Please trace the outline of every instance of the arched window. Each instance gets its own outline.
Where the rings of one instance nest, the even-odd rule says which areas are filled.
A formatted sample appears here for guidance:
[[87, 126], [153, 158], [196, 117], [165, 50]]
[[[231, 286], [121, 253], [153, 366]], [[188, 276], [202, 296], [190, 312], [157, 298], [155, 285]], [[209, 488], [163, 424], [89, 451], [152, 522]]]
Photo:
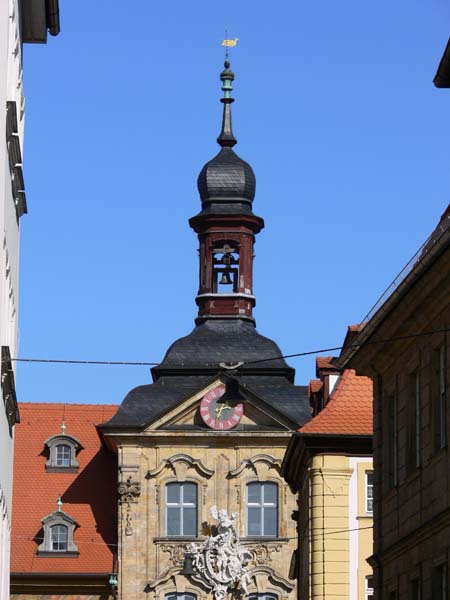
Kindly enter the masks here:
[[77, 472], [79, 465], [76, 457], [77, 453], [82, 449], [81, 443], [75, 438], [65, 433], [61, 433], [52, 436], [44, 442], [49, 451], [49, 456], [45, 466], [48, 473], [49, 472]]
[[58, 524], [50, 527], [51, 541], [51, 551], [59, 551], [64, 552], [68, 550], [68, 527], [64, 525]]
[[197, 596], [195, 594], [187, 593], [170, 593], [165, 595], [165, 600], [197, 600]]
[[193, 483], [185, 482], [183, 483], [170, 483], [166, 485], [166, 532], [167, 536], [186, 536], [197, 537], [197, 485]]
[[277, 600], [278, 596], [274, 594], [266, 593], [255, 593], [247, 596], [247, 600]]
[[277, 536], [278, 532], [278, 484], [270, 482], [256, 482], [247, 484], [247, 536]]
[[61, 467], [69, 467], [71, 463], [71, 453], [72, 451], [70, 446], [66, 444], [60, 444], [56, 446], [56, 466]]
[[42, 519], [43, 529], [43, 539], [38, 548], [38, 555], [48, 557], [64, 554], [64, 556], [78, 557], [78, 548], [74, 541], [74, 531], [77, 524], [73, 518], [62, 510], [60, 505], [57, 510]]

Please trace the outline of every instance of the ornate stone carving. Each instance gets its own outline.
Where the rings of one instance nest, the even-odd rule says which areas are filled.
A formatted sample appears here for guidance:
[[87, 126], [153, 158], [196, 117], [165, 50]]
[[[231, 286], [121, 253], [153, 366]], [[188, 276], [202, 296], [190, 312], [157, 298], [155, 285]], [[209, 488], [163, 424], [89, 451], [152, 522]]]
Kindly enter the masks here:
[[126, 505], [125, 530], [125, 535], [129, 536], [133, 534], [131, 508], [131, 503], [135, 503], [140, 495], [141, 489], [140, 483], [132, 480], [131, 474], [125, 481], [120, 482], [118, 487], [119, 501], [120, 505]]
[[224, 600], [228, 592], [238, 595], [248, 594], [248, 586], [250, 582], [250, 576], [247, 565], [251, 557], [250, 553], [240, 542], [235, 526], [237, 514], [233, 512], [230, 517], [225, 509], [217, 510], [215, 505], [211, 509], [211, 515], [214, 519], [220, 521], [218, 525], [212, 527], [212, 534], [201, 545], [191, 544], [187, 547], [187, 554], [191, 556], [194, 572], [193, 579], [206, 584], [213, 592], [215, 600]]
[[185, 557], [188, 544], [179, 544], [165, 543], [160, 545], [161, 551], [169, 553], [170, 557], [170, 561], [176, 566], [182, 567], [184, 562]]
[[136, 481], [132, 481], [132, 477], [130, 475], [125, 482], [120, 482], [118, 488], [119, 498], [119, 502], [122, 504], [126, 503], [129, 504], [132, 502], [136, 502], [138, 497], [140, 496], [141, 488], [140, 483]]
[[247, 551], [250, 553], [252, 566], [266, 565], [271, 563], [273, 554], [280, 551], [283, 545], [280, 543], [263, 543], [252, 546], [246, 547]]

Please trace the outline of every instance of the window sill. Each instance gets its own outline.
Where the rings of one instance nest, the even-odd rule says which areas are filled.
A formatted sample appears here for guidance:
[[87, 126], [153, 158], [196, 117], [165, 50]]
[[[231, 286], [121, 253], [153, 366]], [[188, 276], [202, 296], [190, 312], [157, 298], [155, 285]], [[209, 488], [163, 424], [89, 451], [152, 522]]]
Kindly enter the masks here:
[[244, 543], [248, 543], [269, 542], [285, 542], [289, 541], [289, 538], [284, 537], [272, 536], [245, 536], [247, 537], [242, 537], [241, 536], [240, 541]]
[[45, 467], [47, 472], [62, 473], [77, 473], [79, 469], [78, 466], [71, 466], [67, 467], [59, 466], [47, 466]]
[[47, 558], [77, 558], [80, 552], [76, 551], [38, 551], [37, 554], [38, 557]]
[[164, 536], [158, 537], [153, 538], [153, 542], [156, 543], [184, 542], [188, 543], [199, 542], [203, 542], [205, 538], [204, 537], [186, 536]]

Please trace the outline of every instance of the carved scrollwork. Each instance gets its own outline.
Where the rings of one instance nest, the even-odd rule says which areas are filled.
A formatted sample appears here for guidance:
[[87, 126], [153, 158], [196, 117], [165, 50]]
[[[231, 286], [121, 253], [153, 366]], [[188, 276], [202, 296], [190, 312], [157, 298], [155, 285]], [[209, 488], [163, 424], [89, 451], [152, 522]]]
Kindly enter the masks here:
[[136, 481], [132, 481], [132, 477], [130, 475], [125, 482], [120, 482], [118, 487], [119, 501], [122, 505], [123, 503], [129, 504], [132, 502], [136, 502], [138, 497], [140, 496], [141, 488], [141, 484]]
[[160, 545], [161, 551], [169, 553], [171, 563], [175, 566], [183, 566], [186, 552], [187, 544], [178, 544], [165, 543]]
[[280, 551], [282, 548], [282, 543], [265, 543], [263, 544], [259, 544], [255, 546], [247, 546], [246, 548], [250, 554], [251, 558], [250, 562], [251, 566], [267, 565], [267, 564], [271, 563], [273, 554]]

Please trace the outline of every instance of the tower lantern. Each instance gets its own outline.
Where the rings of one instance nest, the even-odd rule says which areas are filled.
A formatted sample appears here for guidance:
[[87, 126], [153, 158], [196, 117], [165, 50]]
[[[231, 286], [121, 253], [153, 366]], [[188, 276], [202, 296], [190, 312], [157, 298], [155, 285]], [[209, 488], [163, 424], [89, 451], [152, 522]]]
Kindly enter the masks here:
[[234, 75], [227, 57], [220, 75], [224, 95], [221, 99], [223, 106], [222, 128], [217, 140], [221, 148], [218, 154], [203, 167], [198, 178], [198, 188], [202, 203], [202, 211], [188, 222], [198, 235], [200, 248], [199, 288], [196, 301], [199, 308], [197, 322], [207, 319], [239, 318], [253, 320], [252, 310], [255, 305], [255, 298], [253, 294], [253, 265], [255, 236], [264, 226], [264, 220], [252, 213], [252, 203], [254, 198], [256, 185], [254, 173], [250, 165], [239, 157], [232, 148], [237, 142], [232, 130], [231, 104], [235, 101], [231, 96]]

